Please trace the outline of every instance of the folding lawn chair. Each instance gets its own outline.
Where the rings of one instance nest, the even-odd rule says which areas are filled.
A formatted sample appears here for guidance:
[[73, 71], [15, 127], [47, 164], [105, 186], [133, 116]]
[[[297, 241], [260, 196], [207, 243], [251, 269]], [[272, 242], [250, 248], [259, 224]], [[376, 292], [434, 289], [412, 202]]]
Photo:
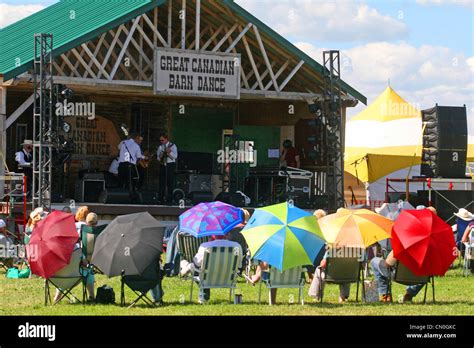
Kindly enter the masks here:
[[266, 276], [262, 276], [262, 281], [260, 282], [258, 303], [261, 304], [261, 299], [262, 283], [264, 283], [269, 291], [269, 304], [272, 305], [271, 298], [271, 290], [279, 288], [298, 288], [298, 301], [304, 306], [304, 297], [303, 290], [305, 283], [305, 270], [303, 267], [299, 266], [280, 272], [278, 269], [271, 267], [265, 272]]
[[180, 260], [185, 260], [189, 262], [193, 262], [193, 257], [197, 254], [200, 245], [209, 241], [210, 241], [210, 236], [197, 238], [191, 235], [179, 231], [178, 236], [178, 248], [180, 255]]
[[[59, 301], [66, 297], [70, 300], [73, 298], [80, 303], [84, 303], [86, 296], [85, 280], [80, 271], [81, 265], [82, 252], [81, 248], [77, 248], [72, 254], [70, 263], [51, 277], [45, 280], [45, 306], [49, 303], [54, 305], [51, 300], [51, 295], [50, 284], [61, 292], [61, 296]], [[72, 293], [73, 289], [82, 282], [82, 302]]]
[[94, 227], [83, 225], [81, 227], [81, 238], [83, 255], [93, 269], [94, 273], [98, 273], [103, 274], [98, 268], [91, 264], [91, 261], [94, 249], [96, 239], [100, 234], [107, 226], [107, 225], [96, 226]]
[[194, 282], [198, 284], [199, 289], [225, 288], [230, 289], [230, 300], [232, 303], [232, 296], [235, 291], [238, 270], [241, 263], [242, 256], [240, 248], [234, 247], [212, 247], [205, 249], [203, 261], [200, 270], [197, 271], [198, 275], [191, 278], [190, 300], [192, 303], [192, 298]]
[[158, 259], [150, 264], [145, 270], [142, 275], [134, 275], [132, 276], [122, 275], [121, 280], [121, 306], [125, 306], [125, 285], [132, 290], [137, 297], [130, 305], [128, 308], [131, 308], [141, 300], [150, 307], [154, 307], [155, 303], [147, 296], [148, 291], [156, 287], [161, 281], [161, 276], [158, 268], [159, 266]]
[[[358, 257], [328, 257], [324, 274], [325, 275], [324, 282], [327, 284], [334, 284], [355, 283], [357, 284], [356, 295], [356, 301], [358, 301], [359, 287], [362, 282], [362, 297], [365, 298], [364, 281], [364, 275], [362, 263]], [[322, 286], [323, 282], [321, 280], [320, 285], [320, 302], [322, 303], [324, 294], [322, 290]]]
[[433, 303], [435, 303], [435, 291], [434, 276], [417, 276], [409, 269], [404, 265], [398, 261], [394, 267], [395, 272], [393, 278], [391, 270], [389, 273], [389, 280], [388, 293], [392, 299], [392, 281], [404, 285], [409, 286], [421, 284], [424, 284], [425, 289], [423, 303], [426, 303], [426, 299], [428, 286], [428, 283], [431, 283], [432, 287], [432, 295]]

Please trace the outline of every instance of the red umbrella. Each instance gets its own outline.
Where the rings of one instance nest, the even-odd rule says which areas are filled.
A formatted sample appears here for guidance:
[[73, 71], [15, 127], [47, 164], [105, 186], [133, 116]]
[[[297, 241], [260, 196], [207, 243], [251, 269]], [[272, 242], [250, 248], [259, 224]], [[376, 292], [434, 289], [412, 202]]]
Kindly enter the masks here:
[[422, 210], [406, 210], [401, 213], [395, 222], [392, 228], [392, 244], [394, 256], [414, 273], [419, 276], [433, 276], [437, 275], [442, 276], [445, 274], [456, 257], [456, 249], [452, 229], [449, 225], [436, 215], [426, 208]]
[[44, 278], [48, 278], [69, 264], [74, 247], [79, 237], [75, 227], [75, 223], [73, 215], [58, 211], [54, 211], [36, 225], [29, 243], [27, 246], [27, 255], [31, 270], [31, 272]]

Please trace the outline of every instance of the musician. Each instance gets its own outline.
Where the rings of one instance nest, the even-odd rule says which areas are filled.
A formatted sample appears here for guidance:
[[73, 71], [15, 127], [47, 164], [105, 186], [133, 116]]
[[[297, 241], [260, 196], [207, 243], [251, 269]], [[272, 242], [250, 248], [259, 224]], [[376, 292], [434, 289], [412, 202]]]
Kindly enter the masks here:
[[165, 203], [170, 204], [172, 200], [173, 191], [175, 187], [176, 163], [178, 156], [178, 151], [176, 145], [169, 141], [169, 136], [164, 134], [160, 136], [160, 142], [161, 144], [158, 148], [157, 153], [157, 157], [160, 163], [159, 182], [159, 192], [160, 200]]
[[132, 201], [136, 196], [136, 188], [137, 182], [139, 178], [137, 168], [136, 166], [138, 161], [141, 159], [147, 159], [142, 153], [140, 146], [143, 140], [142, 136], [138, 134], [134, 134], [130, 139], [126, 140], [121, 143], [119, 159], [119, 166], [118, 171], [119, 179], [121, 182], [122, 187], [128, 190], [130, 194]]
[[300, 155], [297, 149], [293, 147], [291, 140], [285, 140], [283, 143], [283, 147], [282, 154], [280, 160], [282, 162], [282, 166], [285, 167], [300, 168], [301, 163], [300, 162]]
[[19, 171], [25, 175], [27, 179], [27, 191], [28, 195], [30, 194], [32, 185], [33, 177], [33, 167], [32, 169], [33, 155], [32, 153], [33, 149], [33, 140], [25, 140], [22, 144], [22, 150], [18, 151], [15, 155], [15, 159], [18, 164]]

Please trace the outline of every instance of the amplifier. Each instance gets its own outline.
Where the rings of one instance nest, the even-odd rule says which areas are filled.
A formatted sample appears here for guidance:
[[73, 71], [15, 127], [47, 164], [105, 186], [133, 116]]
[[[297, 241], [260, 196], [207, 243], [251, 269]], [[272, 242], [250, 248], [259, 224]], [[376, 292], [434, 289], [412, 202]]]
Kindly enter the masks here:
[[128, 204], [132, 203], [130, 197], [128, 190], [125, 190], [120, 188], [118, 189], [110, 189], [104, 190], [100, 193], [99, 202], [105, 204]]
[[75, 199], [77, 202], [81, 202], [94, 203], [99, 202], [99, 197], [102, 191], [105, 190], [105, 180], [92, 180], [81, 179], [76, 180], [75, 189]]
[[103, 172], [91, 172], [87, 173], [84, 173], [83, 178], [85, 180], [97, 181], [98, 180], [105, 180]]

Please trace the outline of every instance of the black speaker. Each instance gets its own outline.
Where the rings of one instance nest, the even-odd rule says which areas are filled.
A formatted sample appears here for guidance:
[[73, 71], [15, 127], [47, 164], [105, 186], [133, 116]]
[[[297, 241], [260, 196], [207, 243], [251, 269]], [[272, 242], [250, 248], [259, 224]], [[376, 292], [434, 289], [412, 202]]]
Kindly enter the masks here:
[[242, 194], [238, 193], [221, 192], [216, 198], [215, 201], [220, 201], [224, 203], [230, 204], [237, 207], [245, 207], [245, 198]]
[[139, 197], [139, 200], [140, 204], [147, 205], [157, 205], [160, 203], [159, 200], [159, 196], [157, 192], [156, 191], [148, 190], [144, 190], [138, 193]]
[[78, 202], [83, 202], [92, 203], [99, 202], [99, 198], [100, 194], [105, 188], [105, 180], [98, 180], [80, 179], [76, 180], [75, 189], [75, 200]]
[[[438, 216], [440, 216], [445, 221], [450, 220], [447, 222], [451, 225], [455, 223], [455, 218], [453, 218], [453, 214], [458, 211], [457, 207], [461, 208], [466, 206], [469, 211], [470, 207], [469, 204], [474, 201], [474, 191], [462, 191], [448, 190], [436, 191], [432, 190], [431, 199], [432, 205], [436, 208]], [[419, 203], [428, 206], [428, 191], [418, 191]], [[453, 206], [454, 203], [456, 207]]]
[[423, 146], [421, 174], [430, 177], [453, 178], [465, 178], [466, 163], [468, 142], [466, 106], [461, 107], [441, 106], [437, 105], [433, 108], [422, 111], [422, 118], [424, 126], [423, 137]]
[[193, 205], [196, 205], [200, 203], [207, 202], [212, 202], [213, 200], [213, 196], [212, 192], [193, 192], [190, 194], [190, 198], [191, 200]]
[[132, 202], [128, 191], [121, 188], [117, 189], [109, 189], [103, 190], [100, 194], [99, 198], [99, 202], [105, 204], [131, 204]]

